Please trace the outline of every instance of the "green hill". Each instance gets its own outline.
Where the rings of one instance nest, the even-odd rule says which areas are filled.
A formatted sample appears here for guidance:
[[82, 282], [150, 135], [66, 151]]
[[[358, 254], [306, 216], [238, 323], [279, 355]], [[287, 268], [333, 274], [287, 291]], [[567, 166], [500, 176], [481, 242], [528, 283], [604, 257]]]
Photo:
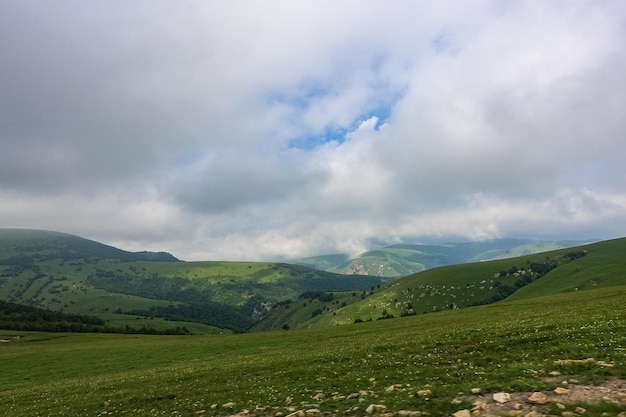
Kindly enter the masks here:
[[583, 243], [572, 241], [545, 242], [517, 239], [497, 239], [483, 242], [476, 242], [454, 243], [443, 245], [392, 245], [379, 249], [366, 252], [353, 259], [348, 259], [348, 256], [339, 254], [305, 258], [292, 261], [296, 263], [321, 270], [344, 274], [376, 276], [388, 281], [428, 269], [449, 265], [498, 259], [504, 259], [575, 246]]
[[170, 254], [145, 252], [132, 253], [75, 236], [55, 232], [13, 229], [0, 229], [0, 300], [69, 313], [95, 315], [116, 321], [111, 314], [134, 319], [138, 316], [159, 318], [186, 322], [193, 321], [236, 330], [247, 329], [263, 318], [275, 303], [290, 298], [294, 298], [306, 291], [327, 290], [360, 290], [381, 283], [377, 277], [351, 277], [314, 270], [301, 266], [276, 263], [244, 262], [180, 262]]
[[115, 259], [126, 262], [133, 261], [178, 262], [179, 260], [169, 253], [163, 252], [129, 252], [97, 242], [69, 234], [51, 231], [24, 229], [6, 229], [0, 228], [0, 254], [5, 262], [12, 259], [17, 260], [21, 257], [36, 259], [40, 261], [48, 259], [62, 259], [68, 262], [75, 259], [86, 260]]
[[492, 261], [453, 265], [431, 269], [398, 279], [390, 283], [363, 292], [333, 293], [330, 300], [303, 300], [278, 306], [269, 318], [257, 326], [264, 330], [286, 326], [290, 328], [307, 327], [324, 327], [342, 324], [420, 314], [492, 303], [505, 299], [523, 299], [597, 287], [607, 287], [626, 284], [626, 238], [613, 240], [515, 258], [509, 258]]

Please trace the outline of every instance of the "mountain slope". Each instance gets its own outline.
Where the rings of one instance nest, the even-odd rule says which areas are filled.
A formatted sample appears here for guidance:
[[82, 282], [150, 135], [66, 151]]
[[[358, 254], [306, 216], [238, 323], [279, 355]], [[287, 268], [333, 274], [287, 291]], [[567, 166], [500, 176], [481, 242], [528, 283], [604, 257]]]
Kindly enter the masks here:
[[247, 262], [180, 262], [169, 254], [144, 252], [132, 253], [75, 236], [54, 232], [12, 229], [0, 229], [0, 299], [17, 303], [76, 314], [104, 315], [119, 314], [151, 316], [183, 321], [195, 321], [233, 329], [247, 329], [265, 316], [273, 304], [288, 298], [294, 298], [305, 291], [363, 289], [381, 283], [377, 277], [351, 277], [313, 270], [302, 266], [273, 263]]
[[[289, 306], [280, 306], [262, 326], [273, 322], [276, 329], [281, 322], [290, 327], [321, 327], [425, 313], [491, 303], [504, 299], [511, 300], [531, 298], [571, 291], [614, 286], [626, 284], [626, 238], [618, 239], [521, 257], [466, 264], [460, 264], [431, 269], [405, 277], [366, 292], [358, 293], [334, 293], [330, 301], [313, 300], [305, 305], [301, 300]], [[297, 310], [305, 310], [305, 314]]]

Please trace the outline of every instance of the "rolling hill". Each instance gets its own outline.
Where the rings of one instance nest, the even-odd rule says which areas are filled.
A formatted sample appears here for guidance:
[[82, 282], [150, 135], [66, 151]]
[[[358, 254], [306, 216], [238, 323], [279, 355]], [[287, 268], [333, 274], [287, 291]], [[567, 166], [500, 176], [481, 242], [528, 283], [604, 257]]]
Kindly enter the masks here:
[[[471, 259], [500, 258], [495, 260], [436, 267], [386, 283], [378, 277], [369, 275], [341, 275], [292, 264], [261, 262], [183, 262], [166, 253], [128, 252], [79, 237], [56, 232], [10, 229], [0, 229], [0, 300], [67, 313], [98, 316], [106, 320], [108, 325], [167, 328], [166, 321], [193, 322], [214, 326], [194, 331], [215, 332], [215, 328], [259, 331], [308, 327], [321, 327], [419, 314], [491, 303], [501, 300], [530, 298], [563, 291], [625, 284], [626, 266], [622, 255], [626, 250], [626, 241], [621, 239], [511, 258], [513, 254], [533, 252], [556, 244], [530, 244], [515, 240], [442, 246], [420, 246], [419, 254], [414, 246], [396, 246], [369, 253], [377, 258], [396, 256], [411, 261], [429, 258], [430, 265]], [[328, 264], [342, 260], [339, 256], [326, 258]]]
[[344, 254], [325, 255], [294, 260], [291, 262], [313, 268], [336, 273], [375, 276], [381, 277], [387, 282], [400, 277], [410, 275], [417, 272], [442, 266], [498, 259], [504, 259], [576, 246], [586, 242], [576, 241], [562, 241], [544, 242], [520, 239], [497, 239], [481, 242], [452, 243], [443, 245], [428, 245], [410, 244], [393, 245], [366, 252], [353, 259]]
[[295, 302], [278, 306], [266, 320], [257, 324], [257, 329], [268, 330], [275, 328], [325, 327], [329, 326], [427, 313], [492, 303], [502, 300], [517, 300], [588, 289], [614, 286], [626, 284], [626, 238], [519, 257], [447, 266], [431, 269], [401, 278], [385, 285], [361, 292], [328, 292], [326, 296], [306, 300], [301, 298]]
[[361, 290], [380, 284], [377, 277], [351, 277], [315, 270], [301, 266], [278, 263], [240, 262], [181, 262], [168, 253], [128, 252], [79, 237], [57, 232], [14, 229], [0, 229], [0, 300], [69, 313], [103, 316], [110, 320], [121, 318], [152, 317], [171, 320], [200, 322], [224, 328], [246, 330], [264, 317], [274, 303], [297, 296], [307, 291], [326, 290]]

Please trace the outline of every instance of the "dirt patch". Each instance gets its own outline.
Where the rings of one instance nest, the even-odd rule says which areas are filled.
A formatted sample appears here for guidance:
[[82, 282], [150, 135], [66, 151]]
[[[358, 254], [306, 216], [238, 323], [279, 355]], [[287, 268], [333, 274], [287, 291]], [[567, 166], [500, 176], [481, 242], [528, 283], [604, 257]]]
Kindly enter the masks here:
[[500, 416], [504, 415], [515, 416], [523, 416], [532, 411], [539, 413], [546, 413], [550, 410], [552, 402], [564, 410], [566, 405], [594, 404], [605, 401], [621, 404], [626, 411], [626, 379], [613, 378], [606, 381], [602, 384], [597, 386], [583, 385], [572, 383], [564, 384], [559, 388], [553, 391], [541, 391], [543, 395], [535, 395], [534, 398], [541, 398], [538, 403], [532, 401], [531, 396], [535, 393], [529, 392], [508, 393], [494, 397], [504, 402], [495, 401], [493, 394], [475, 396], [473, 415], [484, 416]]

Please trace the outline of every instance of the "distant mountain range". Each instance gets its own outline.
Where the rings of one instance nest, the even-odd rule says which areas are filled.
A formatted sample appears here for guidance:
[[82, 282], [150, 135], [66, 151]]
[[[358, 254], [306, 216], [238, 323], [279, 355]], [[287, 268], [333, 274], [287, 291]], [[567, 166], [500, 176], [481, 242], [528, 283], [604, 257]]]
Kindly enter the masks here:
[[379, 249], [368, 251], [353, 259], [344, 254], [335, 254], [296, 259], [291, 262], [317, 269], [342, 274], [377, 276], [388, 282], [397, 278], [440, 266], [509, 258], [571, 247], [587, 243], [583, 241], [542, 241], [506, 238], [477, 242], [454, 243], [437, 245], [407, 244], [392, 245]]

